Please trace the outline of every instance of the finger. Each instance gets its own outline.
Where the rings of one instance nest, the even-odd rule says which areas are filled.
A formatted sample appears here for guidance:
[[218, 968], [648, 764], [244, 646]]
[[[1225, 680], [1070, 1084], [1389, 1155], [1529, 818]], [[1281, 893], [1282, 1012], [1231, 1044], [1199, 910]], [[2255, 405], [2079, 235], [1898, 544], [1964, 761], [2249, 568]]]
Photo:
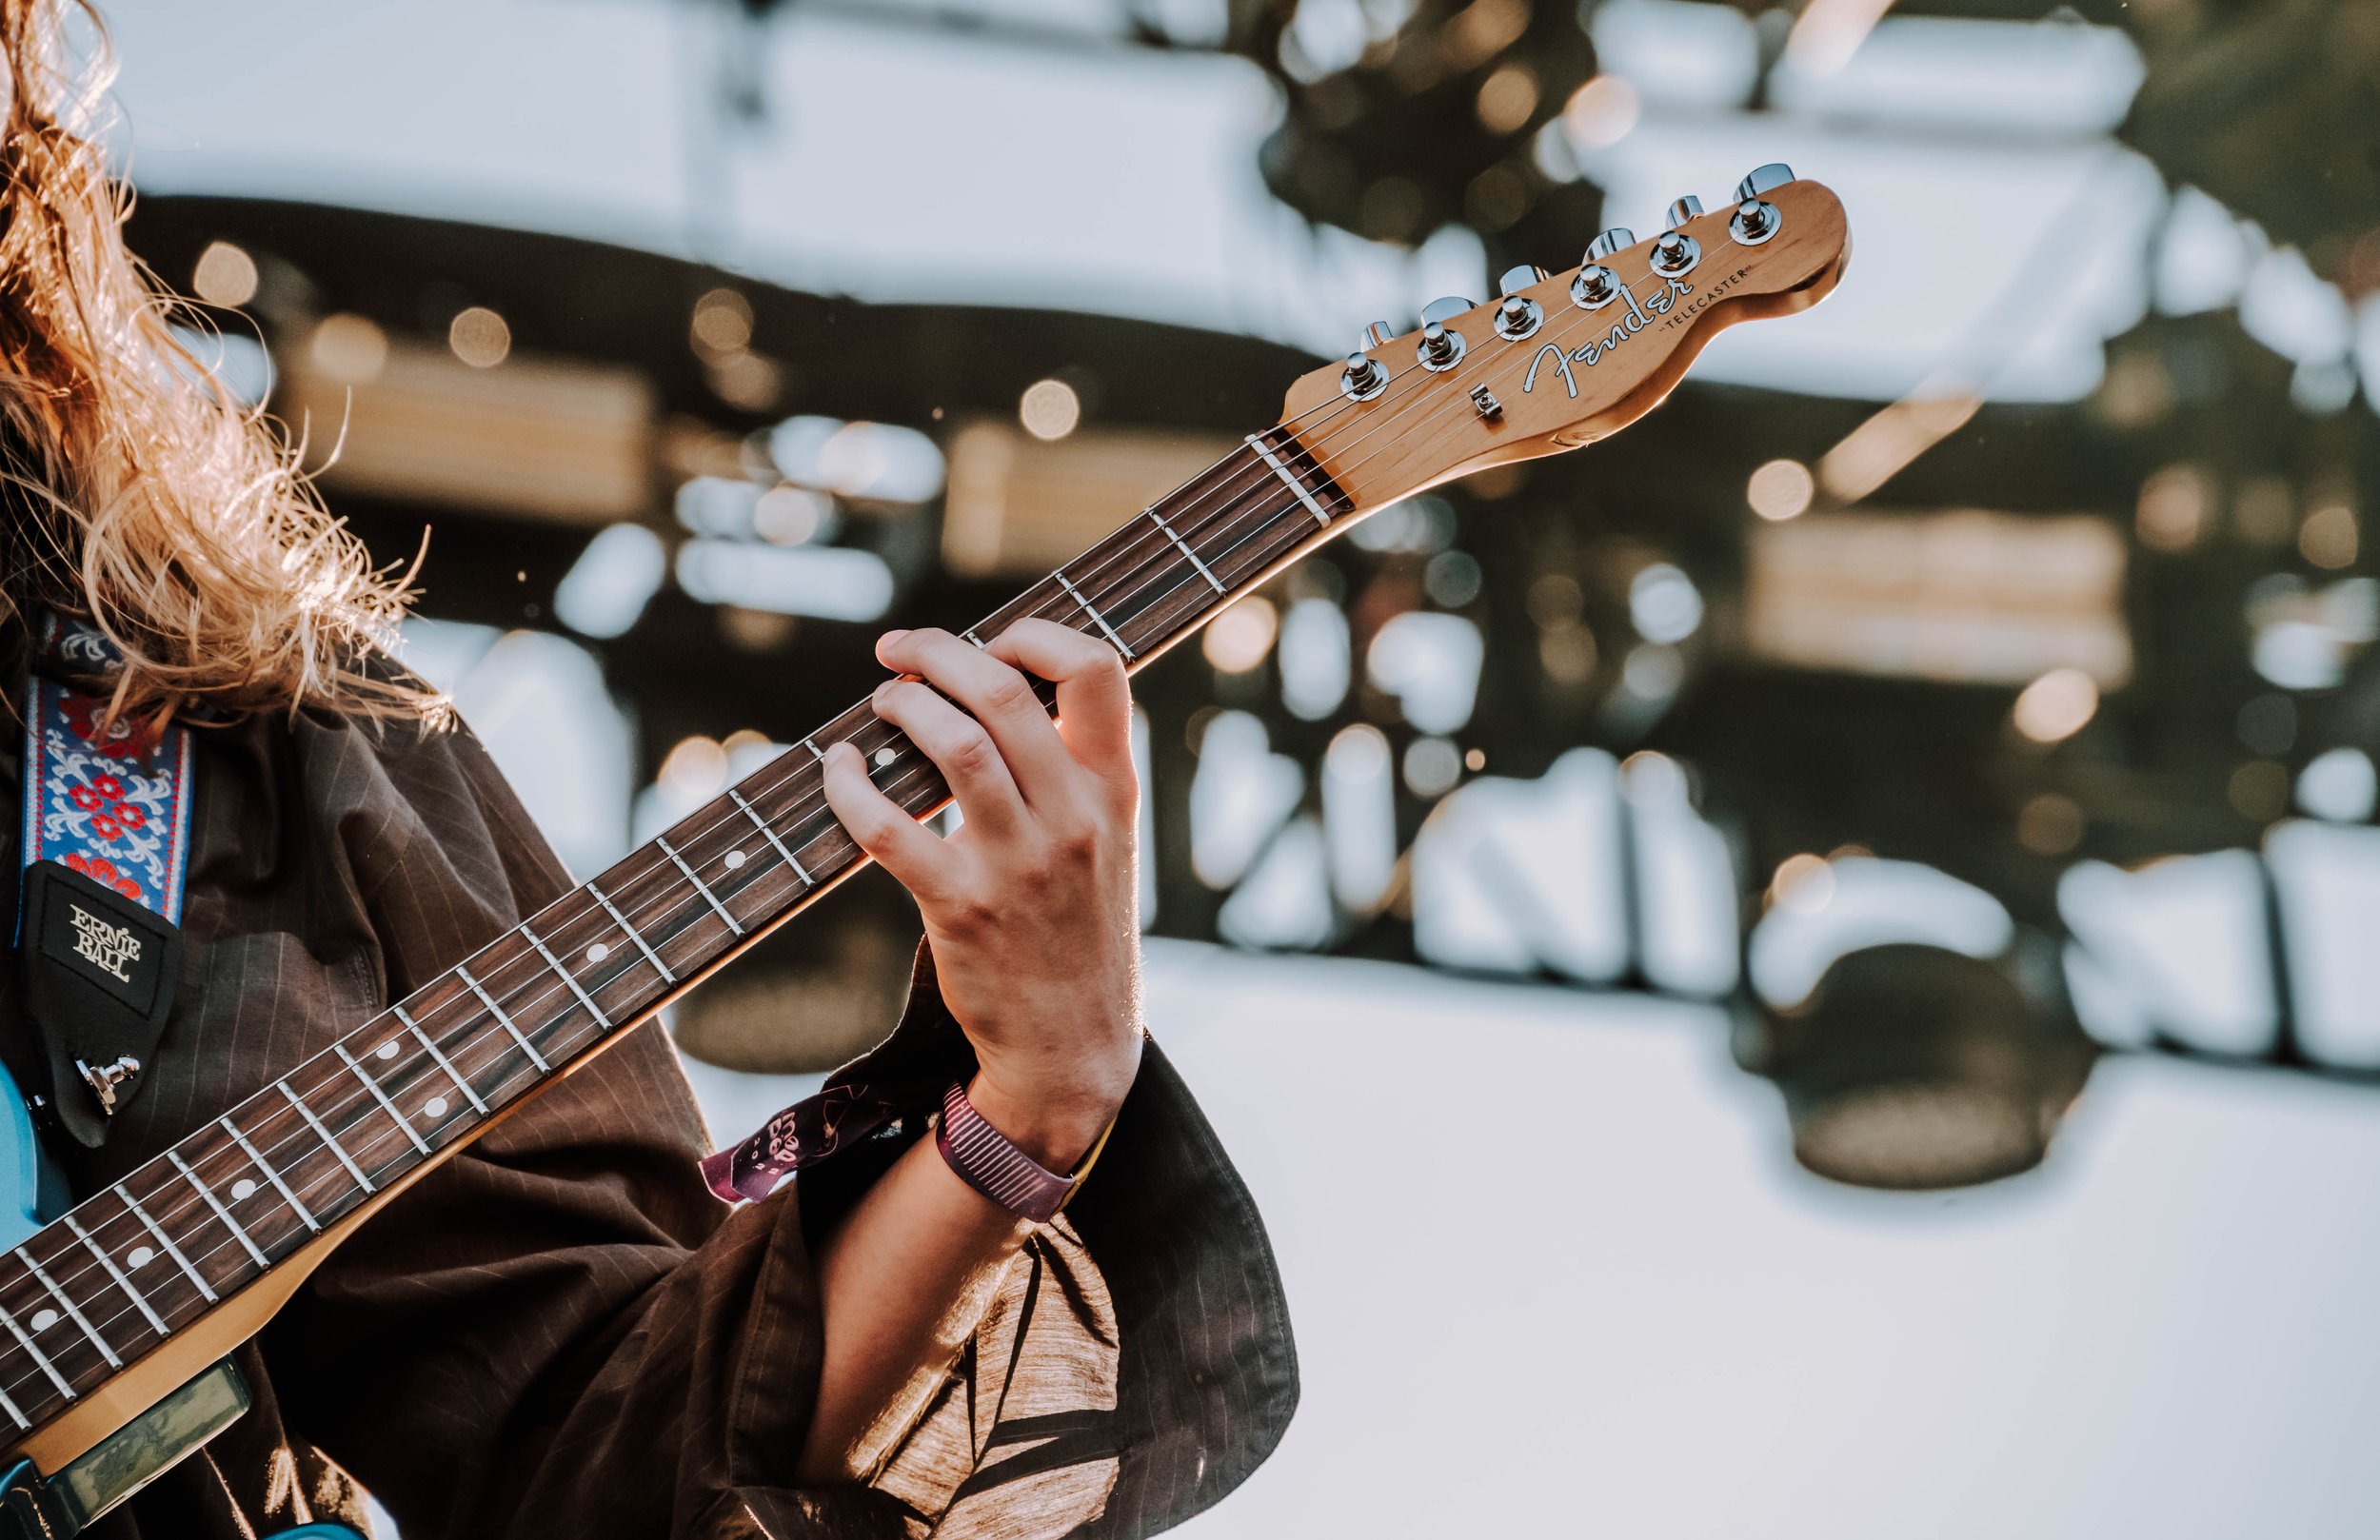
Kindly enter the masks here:
[[843, 828], [856, 843], [923, 903], [946, 890], [955, 856], [940, 839], [922, 827], [883, 793], [867, 776], [864, 758], [847, 742], [839, 741], [828, 747], [823, 766], [824, 797]]
[[1107, 771], [1131, 768], [1129, 681], [1116, 649], [1101, 640], [1050, 621], [1028, 619], [1014, 623], [994, 640], [989, 650], [996, 658], [1055, 681], [1061, 735], [1074, 755], [1084, 763]]
[[996, 743], [1011, 778], [1028, 804], [1068, 795], [1076, 764], [1034, 689], [1032, 681], [1009, 663], [944, 631], [929, 628], [892, 634], [879, 642], [878, 656], [888, 667], [921, 677], [981, 723]]
[[877, 716], [903, 731], [941, 771], [968, 822], [997, 833], [1015, 826], [1022, 812], [1021, 798], [997, 745], [982, 724], [922, 683], [894, 680], [877, 688], [872, 703]]

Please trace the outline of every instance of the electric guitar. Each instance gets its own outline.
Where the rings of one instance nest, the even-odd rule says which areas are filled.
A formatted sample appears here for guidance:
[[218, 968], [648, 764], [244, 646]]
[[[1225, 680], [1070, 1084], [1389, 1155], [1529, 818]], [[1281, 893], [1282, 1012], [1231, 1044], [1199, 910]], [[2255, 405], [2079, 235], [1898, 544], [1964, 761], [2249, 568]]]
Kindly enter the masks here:
[[[887, 795], [921, 819], [949, 797], [929, 760], [863, 704], [854, 706], [714, 800], [120, 1181], [49, 1224], [0, 1224], [0, 1535], [68, 1536], [228, 1426], [247, 1403], [228, 1353], [257, 1332], [336, 1246], [417, 1179], [851, 875], [865, 859], [823, 806], [820, 768], [828, 742], [852, 741]], [[1709, 338], [1735, 322], [1799, 311], [1832, 292], [1849, 254], [1845, 211], [1829, 189], [1769, 165], [1746, 177], [1733, 206], [1709, 213], [1683, 198], [1656, 240], [1607, 229], [1568, 272], [1513, 268], [1494, 304], [1439, 299], [1405, 335], [1368, 327], [1359, 351], [1294, 383], [1281, 419], [964, 634], [980, 645], [1028, 615], [1058, 620], [1105, 641], [1137, 671], [1279, 570], [1380, 507], [1475, 470], [1580, 447], [1620, 430], [1664, 399]]]

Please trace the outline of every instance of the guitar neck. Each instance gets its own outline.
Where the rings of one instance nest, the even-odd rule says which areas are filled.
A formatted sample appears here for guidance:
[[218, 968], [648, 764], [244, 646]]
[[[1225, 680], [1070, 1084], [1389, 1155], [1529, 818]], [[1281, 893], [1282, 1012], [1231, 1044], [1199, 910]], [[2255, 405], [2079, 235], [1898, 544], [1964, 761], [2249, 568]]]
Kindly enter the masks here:
[[[471, 1142], [497, 1117], [609, 1044], [865, 862], [823, 802], [824, 748], [847, 740], [866, 758], [874, 781], [911, 816], [925, 817], [949, 800], [945, 783], [920, 751], [863, 702], [853, 706], [724, 794], [102, 1193], [92, 1195], [0, 1259], [0, 1434], [31, 1432], [68, 1411], [376, 1198]], [[1050, 619], [1101, 639], [1135, 670], [1199, 627], [1226, 604], [1351, 520], [1355, 505], [1286, 427], [1248, 438], [1239, 448], [964, 634], [983, 645], [1019, 618]]]
[[[119, 1383], [142, 1359], [194, 1374], [233, 1341], [244, 1305], [272, 1306], [350, 1223], [854, 871], [864, 859], [825, 808], [820, 768], [829, 743], [852, 742], [884, 793], [914, 816], [926, 816], [949, 796], [932, 765], [864, 703], [852, 707], [713, 801], [0, 1257], [0, 1442], [35, 1452], [49, 1471], [172, 1387]], [[1773, 164], [1745, 178], [1733, 207], [1704, 214], [1691, 198], [1674, 206], [1671, 228], [1650, 243], [1607, 230], [1580, 267], [1556, 276], [1516, 267], [1492, 308], [1455, 298], [1432, 303], [1418, 332], [1366, 331], [1364, 351], [1293, 383], [1285, 422], [1240, 447], [964, 634], [983, 645], [1018, 618], [1046, 617], [1101, 639], [1137, 670], [1280, 566], [1377, 506], [1482, 466], [1563, 451], [1615, 433], [1665, 398], [1707, 339], [1735, 322], [1806, 309], [1839, 282], [1850, 239], [1838, 199]]]

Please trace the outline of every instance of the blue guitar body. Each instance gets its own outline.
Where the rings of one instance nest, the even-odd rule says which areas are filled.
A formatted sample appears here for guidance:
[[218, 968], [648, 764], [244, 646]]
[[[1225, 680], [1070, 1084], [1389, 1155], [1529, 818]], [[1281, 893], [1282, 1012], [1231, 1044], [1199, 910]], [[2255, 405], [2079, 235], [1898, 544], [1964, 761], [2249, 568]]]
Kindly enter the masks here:
[[[57, 1473], [46, 1475], [24, 1458], [0, 1471], [0, 1537], [10, 1540], [67, 1540], [176, 1463], [247, 1410], [249, 1397], [235, 1367], [226, 1359]], [[0, 1067], [0, 1254], [21, 1245], [65, 1204], [63, 1183], [44, 1180], [46, 1160], [24, 1099], [6, 1067]], [[363, 1540], [345, 1524], [311, 1524], [276, 1533], [270, 1540]]]

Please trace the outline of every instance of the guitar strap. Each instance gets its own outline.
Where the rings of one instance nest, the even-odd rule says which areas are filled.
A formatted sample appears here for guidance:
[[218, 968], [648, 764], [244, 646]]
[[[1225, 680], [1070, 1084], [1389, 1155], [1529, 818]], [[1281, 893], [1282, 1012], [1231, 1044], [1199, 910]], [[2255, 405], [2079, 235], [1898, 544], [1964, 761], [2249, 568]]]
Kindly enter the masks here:
[[[181, 910], [188, 861], [194, 746], [189, 729], [108, 721], [109, 679], [121, 658], [99, 633], [78, 622], [45, 616], [23, 700], [21, 886], [17, 915], [25, 1005], [41, 1039], [57, 1123], [87, 1147], [103, 1143], [110, 1118], [138, 1092], [153, 1057], [179, 977]], [[24, 1458], [0, 1471], [0, 1536], [68, 1540], [248, 1410], [252, 1396], [232, 1361], [226, 1358], [59, 1472], [46, 1476]], [[0, 1146], [30, 1155], [36, 1141], [6, 1069], [0, 1069], [0, 1120], [14, 1120], [13, 1135], [0, 1128]], [[345, 1524], [323, 1523], [277, 1532], [279, 1540], [362, 1540]], [[42, 1218], [29, 1191], [21, 1206], [35, 1223]], [[0, 1194], [0, 1212], [18, 1205]]]
[[110, 1118], [138, 1092], [154, 1056], [179, 977], [181, 938], [178, 927], [188, 859], [192, 742], [188, 728], [107, 721], [106, 680], [121, 660], [105, 637], [81, 623], [46, 616], [24, 698], [22, 872], [18, 922], [25, 1005], [40, 1037], [50, 1091], [47, 1100], [62, 1128], [87, 1148], [103, 1144]]

